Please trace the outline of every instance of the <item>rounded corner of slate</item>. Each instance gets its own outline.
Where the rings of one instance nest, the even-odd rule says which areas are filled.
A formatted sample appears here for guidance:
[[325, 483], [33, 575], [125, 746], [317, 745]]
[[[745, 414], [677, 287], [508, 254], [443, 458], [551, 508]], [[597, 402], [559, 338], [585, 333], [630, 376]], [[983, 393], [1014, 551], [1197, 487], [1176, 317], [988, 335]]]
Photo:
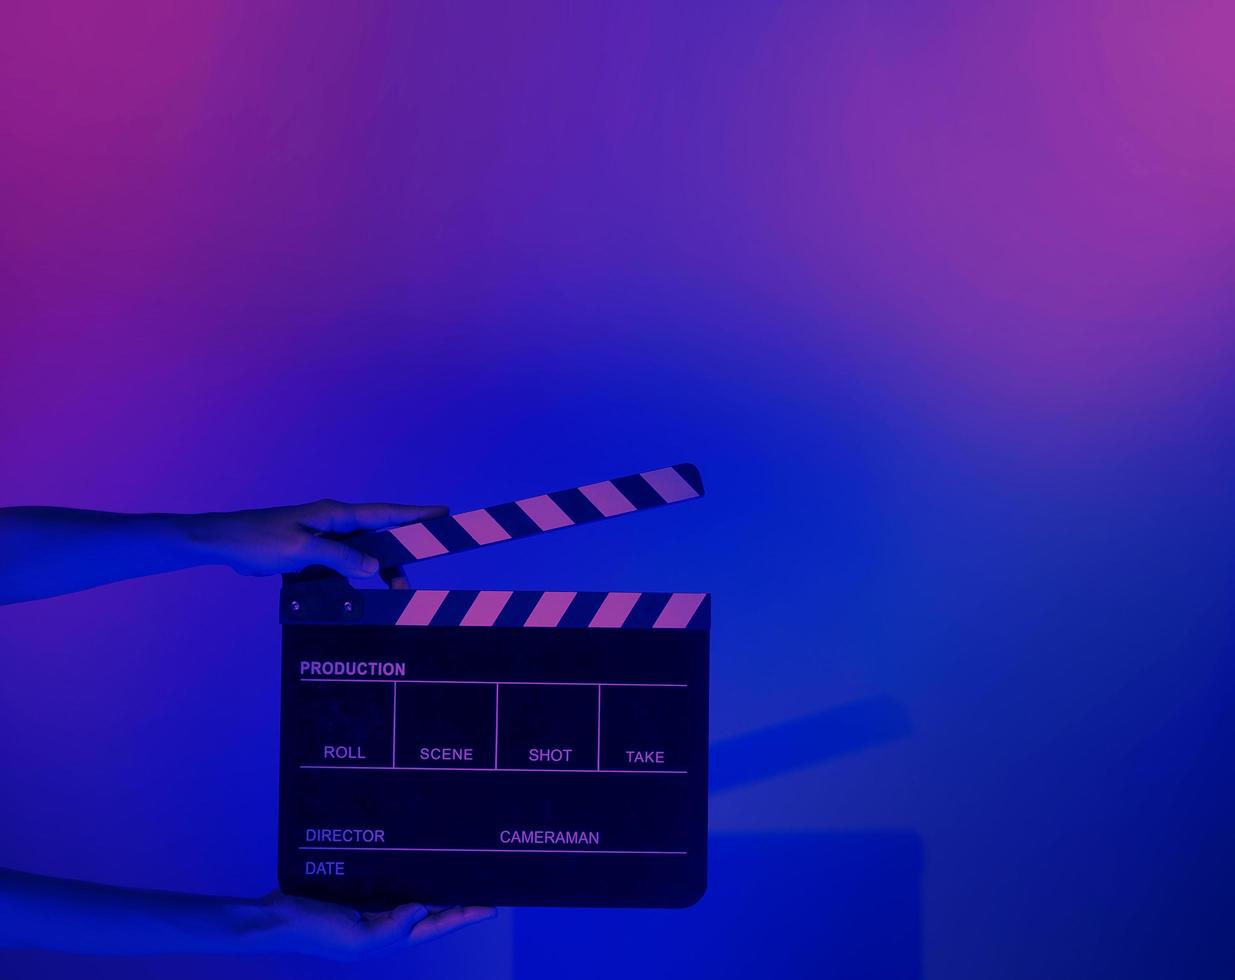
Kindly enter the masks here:
[[699, 497], [705, 496], [705, 488], [699, 468], [693, 463], [686, 462], [678, 464], [673, 467], [678, 473], [691, 487]]
[[680, 900], [668, 907], [676, 910], [684, 910], [696, 906], [706, 895], [708, 888], [708, 881], [705, 873], [699, 880]]

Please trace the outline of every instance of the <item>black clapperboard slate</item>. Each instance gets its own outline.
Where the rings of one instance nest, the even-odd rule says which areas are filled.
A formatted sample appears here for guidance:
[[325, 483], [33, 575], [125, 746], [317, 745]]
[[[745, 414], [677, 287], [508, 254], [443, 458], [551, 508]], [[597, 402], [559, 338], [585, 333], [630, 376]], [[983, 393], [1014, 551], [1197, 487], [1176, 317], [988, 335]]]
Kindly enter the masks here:
[[[706, 886], [709, 595], [676, 593], [355, 589], [334, 573], [312, 570], [285, 578], [281, 594], [282, 668], [278, 878], [285, 892], [369, 909], [403, 903], [620, 907], [685, 907], [699, 900]], [[703, 484], [695, 466], [682, 464], [397, 528], [348, 536], [347, 541], [390, 567], [702, 496]]]

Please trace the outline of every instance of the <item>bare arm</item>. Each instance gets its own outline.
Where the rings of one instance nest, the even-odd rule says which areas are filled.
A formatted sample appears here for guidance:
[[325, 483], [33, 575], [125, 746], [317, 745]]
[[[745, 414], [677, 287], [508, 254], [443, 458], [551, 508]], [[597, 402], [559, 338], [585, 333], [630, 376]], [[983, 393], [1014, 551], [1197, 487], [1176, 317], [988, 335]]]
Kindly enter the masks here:
[[[0, 869], [0, 948], [25, 947], [113, 954], [297, 952], [339, 959], [358, 959], [419, 943], [493, 916], [496, 910], [484, 907], [433, 908], [411, 903], [383, 913], [363, 913], [341, 906], [274, 893], [262, 899], [227, 898], [125, 888]], [[41, 507], [0, 508], [0, 604], [36, 599], [136, 577], [206, 564], [223, 564], [247, 574], [275, 574], [323, 564], [353, 578], [377, 573], [375, 560], [323, 534], [390, 527], [444, 514], [445, 507], [380, 504], [345, 504], [326, 500], [300, 506], [200, 515], [150, 514], [135, 515]], [[391, 585], [407, 585], [394, 576]]]
[[324, 565], [350, 577], [367, 577], [379, 571], [375, 560], [341, 542], [322, 535], [328, 532], [340, 533], [402, 525], [447, 513], [445, 507], [389, 504], [348, 504], [327, 500], [304, 505], [234, 512], [189, 515], [167, 514], [128, 514], [43, 507], [0, 508], [0, 605], [73, 592], [112, 582], [207, 564], [227, 565], [242, 573], [259, 575], [298, 571], [310, 565]]
[[224, 954], [294, 952], [346, 960], [366, 958], [420, 943], [494, 916], [495, 909], [482, 907], [455, 907], [433, 910], [418, 904], [402, 905], [388, 912], [365, 914], [340, 906], [275, 893], [262, 899], [238, 899], [123, 888], [0, 869], [0, 948], [38, 948], [97, 954]]

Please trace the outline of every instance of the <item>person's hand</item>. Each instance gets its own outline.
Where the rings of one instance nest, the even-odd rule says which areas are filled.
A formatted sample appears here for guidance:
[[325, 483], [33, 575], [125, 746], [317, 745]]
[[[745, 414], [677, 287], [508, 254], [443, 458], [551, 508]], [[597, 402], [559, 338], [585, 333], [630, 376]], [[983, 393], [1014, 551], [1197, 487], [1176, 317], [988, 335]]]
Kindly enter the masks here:
[[242, 574], [261, 575], [300, 571], [311, 565], [322, 565], [351, 578], [370, 577], [378, 572], [378, 561], [345, 543], [323, 535], [389, 528], [447, 514], [446, 507], [375, 503], [349, 504], [329, 499], [304, 505], [201, 515], [194, 518], [189, 532], [210, 561], [226, 564]]
[[90, 954], [127, 955], [300, 953], [342, 960], [362, 959], [434, 939], [496, 915], [496, 910], [488, 907], [403, 905], [384, 913], [362, 913], [348, 907], [286, 895], [277, 890], [262, 898], [234, 898], [133, 888], [51, 877], [0, 868], [0, 949], [33, 948]]
[[443, 907], [408, 904], [381, 913], [361, 913], [347, 907], [304, 898], [288, 896], [276, 891], [263, 900], [273, 919], [269, 927], [269, 947], [272, 951], [301, 953], [339, 960], [358, 960], [388, 953], [444, 936], [461, 928], [496, 916], [496, 909], [482, 906], [461, 906]]

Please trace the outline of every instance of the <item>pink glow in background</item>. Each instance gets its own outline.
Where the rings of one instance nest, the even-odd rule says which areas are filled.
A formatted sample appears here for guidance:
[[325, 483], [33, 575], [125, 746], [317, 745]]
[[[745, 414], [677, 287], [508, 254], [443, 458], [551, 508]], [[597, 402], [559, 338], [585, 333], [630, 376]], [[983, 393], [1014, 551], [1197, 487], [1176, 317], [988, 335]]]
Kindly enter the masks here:
[[[1235, 7], [1219, 2], [640, 4], [10, 3], [0, 23], [0, 501], [132, 509], [218, 509], [316, 498], [404, 497], [468, 508], [690, 459], [709, 482], [705, 501], [418, 568], [416, 586], [714, 592], [713, 738], [733, 740], [873, 696], [893, 698], [913, 722], [909, 738], [715, 793], [711, 823], [719, 833], [831, 833], [898, 827], [919, 837], [925, 855], [915, 976], [1221, 975], [1235, 957], [1212, 923], [1221, 881], [1230, 881], [1231, 636], [1235, 211]], [[0, 733], [9, 745], [0, 865], [158, 887], [255, 893], [272, 884], [276, 703], [275, 585], [204, 570], [0, 612]], [[426, 973], [519, 975], [519, 914], [420, 954]], [[233, 976], [312, 975], [304, 963], [237, 964]], [[87, 961], [13, 958], [13, 969], [84, 972]]]

